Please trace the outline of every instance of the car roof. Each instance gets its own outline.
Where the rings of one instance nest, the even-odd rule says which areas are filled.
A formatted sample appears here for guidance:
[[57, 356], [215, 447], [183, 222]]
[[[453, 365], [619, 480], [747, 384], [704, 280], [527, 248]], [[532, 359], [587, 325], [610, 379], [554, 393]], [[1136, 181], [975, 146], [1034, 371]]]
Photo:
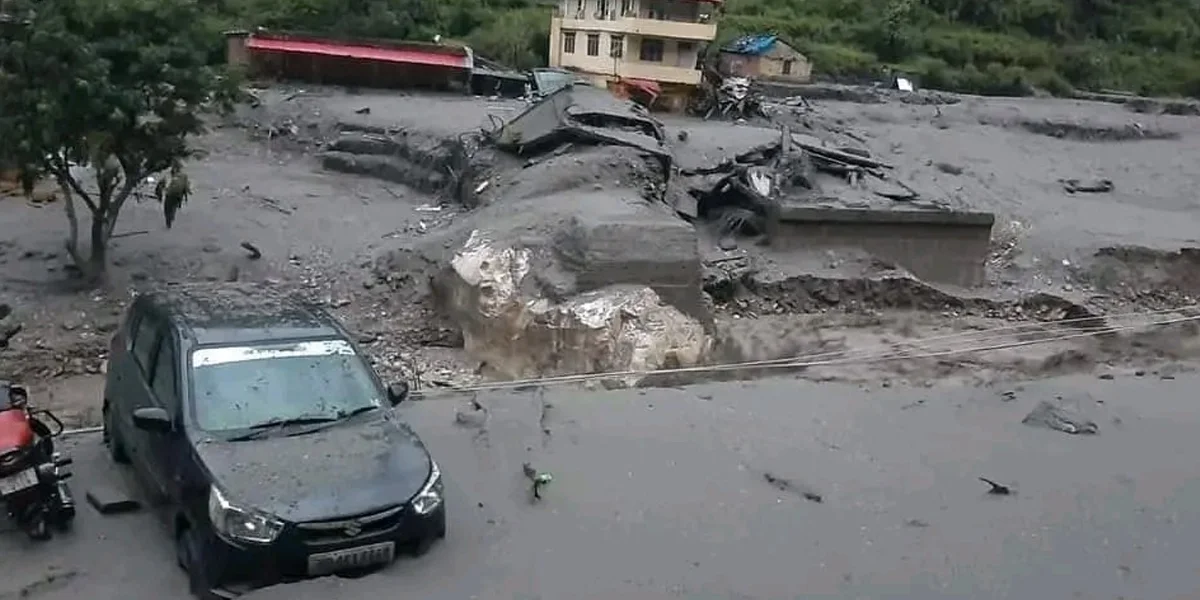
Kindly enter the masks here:
[[328, 312], [264, 285], [243, 283], [191, 283], [166, 286], [143, 294], [141, 300], [154, 308], [176, 326], [180, 333], [194, 345], [238, 345], [307, 338], [345, 337], [344, 330]]

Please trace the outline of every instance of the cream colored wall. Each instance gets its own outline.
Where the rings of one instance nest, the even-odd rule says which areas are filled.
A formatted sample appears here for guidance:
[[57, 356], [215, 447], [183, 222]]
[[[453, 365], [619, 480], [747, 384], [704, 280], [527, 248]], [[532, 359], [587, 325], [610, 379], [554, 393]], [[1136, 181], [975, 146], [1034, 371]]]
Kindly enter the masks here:
[[[810, 61], [802, 54], [794, 49], [789, 45], [781, 41], [777, 41], [774, 45], [759, 61], [758, 74], [762, 77], [799, 82], [808, 82], [811, 78], [812, 65]], [[792, 61], [791, 71], [787, 75], [783, 71], [785, 61]]]
[[623, 58], [615, 59], [608, 54], [613, 33], [595, 33], [599, 38], [598, 56], [587, 55], [587, 31], [575, 31], [575, 53], [566, 53], [562, 35], [572, 30], [560, 29], [557, 42], [552, 42], [551, 66], [577, 69], [590, 73], [652, 79], [665, 82], [694, 84], [699, 82], [700, 72], [695, 67], [699, 52], [699, 43], [692, 42], [690, 49], [680, 49], [681, 44], [686, 45], [686, 41], [663, 40], [663, 55], [661, 61], [640, 61], [641, 36], [623, 36]]
[[784, 62], [789, 59], [763, 57], [759, 62], [759, 76], [801, 82], [807, 82], [811, 77], [812, 65], [802, 56], [798, 55], [792, 58], [792, 65], [790, 74], [784, 74], [783, 70]]
[[[550, 37], [550, 66], [573, 69], [597, 75], [652, 79], [666, 83], [697, 84], [701, 78], [700, 71], [695, 68], [701, 44], [715, 37], [716, 23], [699, 23], [648, 18], [650, 2], [646, 0], [581, 0], [560, 0], [559, 15], [552, 19]], [[639, 57], [642, 38], [663, 39], [663, 56], [661, 61], [641, 61]], [[667, 18], [691, 18], [707, 9], [687, 0], [665, 8]], [[610, 55], [613, 36], [623, 37], [623, 58], [615, 59]], [[587, 53], [589, 34], [598, 36], [598, 53], [594, 57]], [[575, 33], [574, 52], [566, 52], [564, 38], [567, 33]], [[602, 18], [595, 18], [600, 7], [610, 11]], [[634, 16], [621, 18], [623, 11]], [[617, 19], [611, 19], [612, 11], [616, 11]]]

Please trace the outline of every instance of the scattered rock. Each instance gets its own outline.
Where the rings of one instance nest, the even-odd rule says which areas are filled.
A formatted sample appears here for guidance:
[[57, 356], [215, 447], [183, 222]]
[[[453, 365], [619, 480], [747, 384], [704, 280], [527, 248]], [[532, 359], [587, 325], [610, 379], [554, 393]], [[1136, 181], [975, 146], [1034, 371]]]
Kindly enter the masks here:
[[1042, 401], [1022, 420], [1023, 424], [1036, 427], [1043, 427], [1074, 435], [1093, 435], [1098, 433], [1098, 425], [1093, 421], [1087, 419], [1065, 408], [1046, 401]]

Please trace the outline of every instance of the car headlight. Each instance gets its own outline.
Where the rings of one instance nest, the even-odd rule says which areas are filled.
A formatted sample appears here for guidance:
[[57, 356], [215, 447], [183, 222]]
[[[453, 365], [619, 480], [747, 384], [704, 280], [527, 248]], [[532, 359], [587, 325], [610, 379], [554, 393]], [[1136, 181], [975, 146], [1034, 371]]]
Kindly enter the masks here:
[[218, 535], [232, 541], [266, 544], [275, 540], [284, 527], [284, 523], [275, 517], [253, 509], [236, 506], [229, 501], [216, 485], [210, 487], [208, 507], [210, 521]]
[[440, 470], [436, 462], [431, 460], [431, 472], [427, 481], [420, 491], [413, 499], [411, 503], [414, 510], [418, 515], [426, 515], [430, 513], [440, 506], [443, 500], [443, 484]]

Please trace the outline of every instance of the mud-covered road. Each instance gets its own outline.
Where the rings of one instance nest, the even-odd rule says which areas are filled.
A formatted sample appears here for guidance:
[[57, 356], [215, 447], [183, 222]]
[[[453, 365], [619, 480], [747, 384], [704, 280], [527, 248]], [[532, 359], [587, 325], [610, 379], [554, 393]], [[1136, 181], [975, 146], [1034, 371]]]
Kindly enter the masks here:
[[[453, 424], [461, 402], [445, 398], [412, 403], [398, 409], [427, 440], [448, 478], [451, 525], [449, 538], [421, 560], [404, 559], [380, 573], [355, 580], [327, 579], [257, 591], [249, 599], [321, 600], [410, 596], [430, 599], [793, 598], [1195, 598], [1200, 590], [1194, 558], [1200, 550], [1200, 447], [1194, 389], [1200, 377], [1129, 373], [1110, 380], [1081, 376], [996, 388], [860, 388], [784, 380], [609, 393], [549, 392], [544, 395], [529, 393], [480, 397], [490, 413], [484, 430]], [[85, 506], [75, 532], [34, 548], [14, 531], [0, 537], [0, 598], [121, 600], [187, 598], [164, 531], [148, 514], [102, 518]], [[1099, 436], [1077, 437], [1020, 424], [1038, 401], [1058, 396], [1075, 401], [1100, 427]], [[99, 480], [115, 478], [94, 436], [75, 442], [77, 495]], [[525, 460], [556, 475], [543, 504], [528, 505], [519, 467]], [[1016, 485], [1016, 497], [987, 496], [981, 476]], [[805, 498], [805, 493], [822, 495], [821, 504]]]

